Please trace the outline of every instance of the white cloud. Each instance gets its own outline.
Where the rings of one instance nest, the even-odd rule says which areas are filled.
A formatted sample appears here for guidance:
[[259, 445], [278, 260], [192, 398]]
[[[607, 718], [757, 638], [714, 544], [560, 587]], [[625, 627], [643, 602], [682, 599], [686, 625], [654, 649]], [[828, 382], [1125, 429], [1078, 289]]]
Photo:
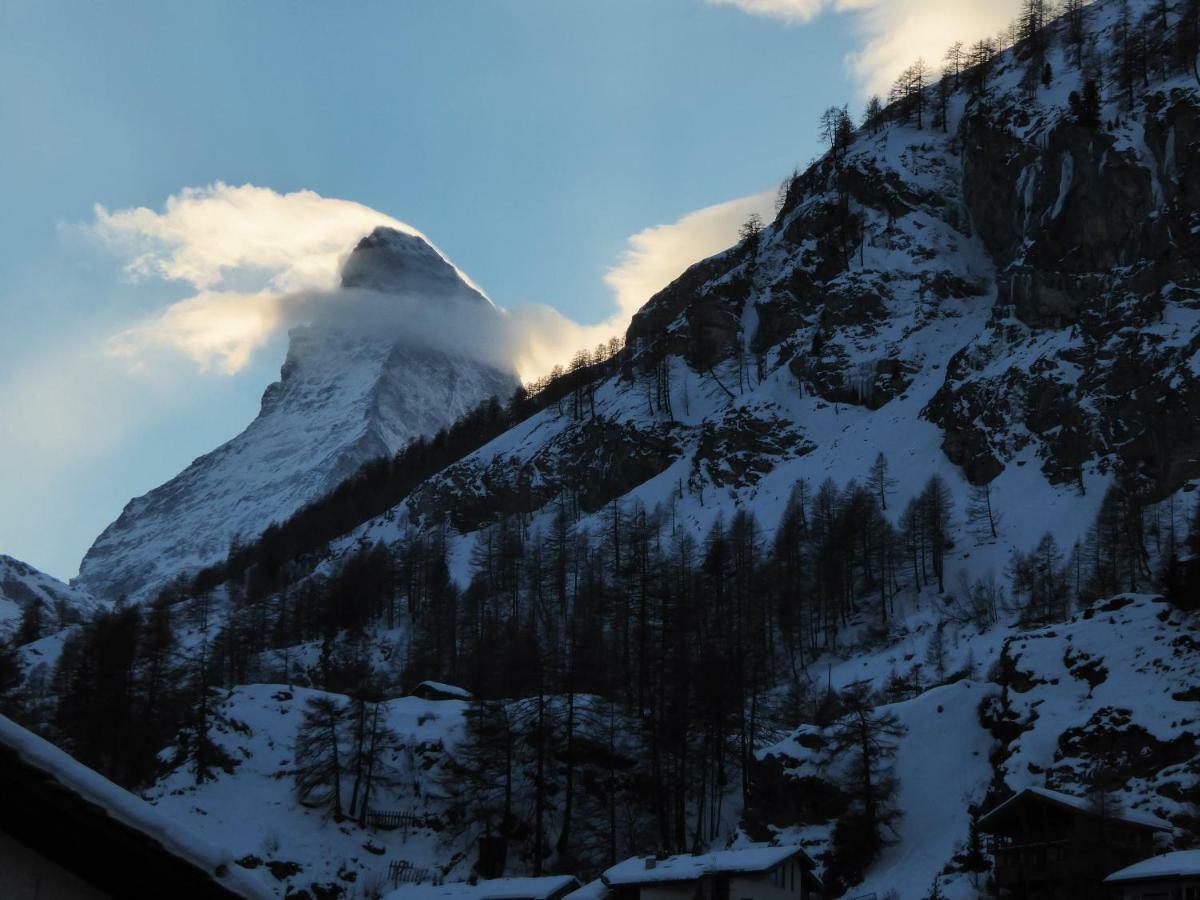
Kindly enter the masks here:
[[638, 309], [654, 294], [666, 286], [693, 264], [733, 245], [736, 241], [739, 228], [751, 214], [756, 213], [766, 221], [773, 219], [776, 190], [768, 191], [714, 205], [689, 213], [673, 223], [646, 228], [627, 239], [627, 247], [618, 263], [606, 273], [604, 280], [615, 293], [619, 311], [611, 322], [624, 326]]
[[283, 194], [253, 185], [232, 186], [219, 182], [206, 187], [189, 187], [168, 198], [162, 213], [142, 207], [112, 212], [98, 205], [92, 231], [131, 259], [125, 270], [136, 279], [153, 276], [188, 282], [202, 290], [233, 284], [244, 278], [255, 279], [276, 290], [331, 287], [336, 283], [339, 259], [355, 241], [377, 225], [386, 225], [414, 234], [416, 230], [363, 204], [325, 197], [306, 190]]
[[934, 68], [940, 68], [945, 50], [958, 39], [968, 43], [993, 35], [1010, 22], [1017, 12], [1018, 0], [955, 0], [949, 3], [940, 0], [839, 0], [838, 9], [856, 15], [854, 26], [865, 41], [863, 49], [846, 60], [866, 92], [885, 96], [896, 75], [921, 56]]
[[811, 20], [830, 4], [830, 0], [708, 0], [710, 4], [733, 6], [749, 14], [776, 18], [791, 23], [804, 23]]
[[791, 24], [805, 24], [827, 9], [851, 17], [851, 26], [863, 41], [863, 49], [849, 55], [846, 61], [865, 93], [885, 95], [897, 74], [921, 56], [935, 68], [939, 67], [945, 50], [957, 39], [968, 43], [994, 34], [1011, 21], [1018, 11], [1018, 0], [707, 0], [708, 4], [733, 5], [748, 14], [770, 17]]
[[147, 354], [155, 348], [180, 352], [198, 363], [202, 370], [215, 369], [226, 374], [236, 374], [248, 365], [254, 352], [266, 343], [272, 335], [288, 326], [287, 306], [290, 294], [267, 291], [245, 293], [230, 291], [200, 291], [193, 296], [172, 304], [160, 313], [113, 335], [108, 342], [108, 354], [130, 361], [135, 369], [141, 367]]

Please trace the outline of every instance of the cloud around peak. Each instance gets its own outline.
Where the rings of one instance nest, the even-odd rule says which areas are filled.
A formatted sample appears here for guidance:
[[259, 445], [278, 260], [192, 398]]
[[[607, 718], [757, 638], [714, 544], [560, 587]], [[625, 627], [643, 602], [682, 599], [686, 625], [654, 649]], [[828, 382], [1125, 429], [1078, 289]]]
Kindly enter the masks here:
[[[353, 316], [352, 299], [369, 312], [384, 308], [337, 287], [344, 260], [363, 237], [382, 226], [429, 240], [413, 227], [364, 205], [307, 191], [284, 193], [253, 185], [231, 186], [219, 182], [209, 186], [185, 188], [168, 198], [160, 212], [143, 207], [111, 211], [99, 205], [85, 231], [122, 260], [122, 269], [133, 282], [160, 281], [189, 286], [190, 294], [118, 329], [105, 340], [107, 354], [143, 371], [163, 355], [189, 360], [203, 371], [232, 375], [243, 371], [272, 337], [323, 316]], [[621, 256], [603, 277], [616, 301], [613, 315], [596, 324], [580, 324], [545, 304], [523, 304], [501, 313], [495, 339], [484, 355], [491, 359], [501, 349], [525, 379], [541, 375], [576, 352], [624, 331], [631, 317], [646, 301], [694, 263], [734, 244], [739, 225], [753, 212], [769, 219], [775, 192], [769, 191], [699, 209], [672, 222], [653, 226], [631, 235]], [[401, 331], [412, 322], [386, 315], [387, 326]], [[468, 286], [479, 288], [455, 267]]]
[[108, 352], [138, 367], [157, 351], [181, 353], [204, 369], [232, 375], [247, 367], [254, 353], [277, 333], [299, 323], [313, 310], [305, 292], [331, 290], [337, 285], [342, 262], [358, 240], [380, 225], [425, 238], [410, 226], [357, 202], [325, 197], [308, 190], [284, 193], [252, 185], [232, 186], [219, 182], [203, 187], [188, 187], [168, 198], [161, 212], [143, 207], [112, 211], [97, 205], [94, 221], [84, 229], [124, 261], [123, 270], [132, 281], [161, 280], [189, 285], [194, 293], [119, 331], [108, 340]]

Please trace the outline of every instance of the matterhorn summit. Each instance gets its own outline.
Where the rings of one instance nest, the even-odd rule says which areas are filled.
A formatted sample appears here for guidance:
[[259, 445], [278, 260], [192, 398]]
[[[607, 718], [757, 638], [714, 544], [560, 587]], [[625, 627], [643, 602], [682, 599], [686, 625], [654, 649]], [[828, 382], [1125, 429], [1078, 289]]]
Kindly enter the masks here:
[[98, 597], [142, 599], [175, 577], [222, 560], [234, 541], [248, 541], [327, 492], [372, 459], [396, 453], [416, 437], [431, 436], [489, 397], [507, 398], [519, 382], [514, 369], [495, 353], [503, 323], [500, 313], [475, 285], [420, 235], [381, 226], [360, 241], [343, 265], [341, 289], [320, 296], [312, 323], [293, 328], [280, 379], [265, 390], [259, 415], [240, 435], [198, 459], [171, 480], [127, 504], [120, 517], [103, 532], [84, 557], [77, 582]]

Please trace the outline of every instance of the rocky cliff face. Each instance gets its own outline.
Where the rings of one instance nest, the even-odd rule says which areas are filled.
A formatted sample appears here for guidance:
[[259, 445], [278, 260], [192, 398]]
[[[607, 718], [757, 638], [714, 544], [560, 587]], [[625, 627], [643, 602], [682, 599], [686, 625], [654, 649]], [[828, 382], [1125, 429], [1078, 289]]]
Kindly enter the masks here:
[[[1200, 157], [1196, 94], [1190, 85], [1174, 84], [1150, 91], [1133, 110], [1106, 109], [1107, 126], [1091, 129], [1060, 113], [981, 105], [964, 117], [960, 127], [964, 199], [998, 270], [996, 310], [987, 330], [952, 359], [944, 387], [929, 409], [930, 418], [946, 429], [946, 452], [975, 482], [989, 481], [1026, 444], [1034, 443], [1051, 481], [1070, 481], [1089, 467], [1141, 478], [1151, 496], [1162, 497], [1196, 475], [1198, 388], [1194, 355], [1200, 347], [1196, 328], [1199, 245], [1194, 234]], [[1032, 365], [996, 368], [1004, 358], [1020, 357], [1037, 343]]]
[[[176, 576], [222, 559], [233, 540], [252, 540], [267, 527], [327, 492], [369, 460], [396, 452], [415, 437], [432, 435], [490, 396], [507, 397], [518, 383], [515, 373], [428, 339], [428, 329], [415, 331], [410, 326], [417, 317], [428, 323], [445, 311], [485, 329], [498, 311], [422, 237], [379, 228], [360, 243], [343, 267], [343, 291], [330, 300], [337, 308], [312, 325], [294, 329], [280, 379], [265, 390], [259, 415], [241, 435], [196, 461], [174, 479], [129, 503], [118, 520], [108, 527], [84, 557], [78, 583], [98, 596], [140, 598]], [[405, 302], [414, 315], [395, 314], [388, 306]]]

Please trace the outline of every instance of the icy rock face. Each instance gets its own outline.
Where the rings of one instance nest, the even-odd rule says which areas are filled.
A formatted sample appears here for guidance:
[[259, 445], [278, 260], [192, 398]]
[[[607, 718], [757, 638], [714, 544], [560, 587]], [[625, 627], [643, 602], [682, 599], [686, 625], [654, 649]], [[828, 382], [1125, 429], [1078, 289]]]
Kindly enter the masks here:
[[24, 562], [5, 555], [0, 555], [0, 641], [16, 629], [24, 609], [31, 602], [40, 604], [42, 611], [43, 623], [47, 629], [68, 625], [92, 611], [98, 604], [88, 593], [74, 588]]
[[945, 386], [928, 410], [931, 418], [946, 430], [945, 452], [977, 483], [989, 480], [1026, 446], [1035, 447], [1052, 482], [1071, 482], [1089, 468], [1141, 476], [1151, 496], [1163, 496], [1198, 474], [1200, 390], [1194, 359], [1199, 348], [1197, 286], [1200, 282], [1200, 246], [1195, 237], [1200, 171], [1200, 102], [1190, 85], [1150, 91], [1131, 111], [1113, 110], [1112, 128], [1088, 128], [1052, 110], [1020, 110], [1014, 103], [981, 109], [965, 117], [960, 128], [964, 171], [964, 196], [981, 236], [998, 267], [996, 311], [988, 329], [950, 361]]
[[[325, 493], [370, 460], [397, 452], [416, 437], [431, 435], [491, 396], [508, 397], [519, 381], [514, 373], [405, 335], [403, 320], [381, 327], [326, 319], [320, 323], [293, 329], [280, 380], [266, 388], [258, 417], [239, 436], [195, 461], [174, 479], [129, 503], [118, 519], [103, 532], [82, 561], [78, 583], [100, 597], [140, 599], [175, 577], [221, 560], [235, 539], [247, 541]], [[343, 267], [343, 287], [384, 292], [376, 301], [385, 304], [392, 293], [428, 307], [467, 305], [471, 317], [497, 316], [496, 309], [421, 237], [381, 228], [362, 240]]]

